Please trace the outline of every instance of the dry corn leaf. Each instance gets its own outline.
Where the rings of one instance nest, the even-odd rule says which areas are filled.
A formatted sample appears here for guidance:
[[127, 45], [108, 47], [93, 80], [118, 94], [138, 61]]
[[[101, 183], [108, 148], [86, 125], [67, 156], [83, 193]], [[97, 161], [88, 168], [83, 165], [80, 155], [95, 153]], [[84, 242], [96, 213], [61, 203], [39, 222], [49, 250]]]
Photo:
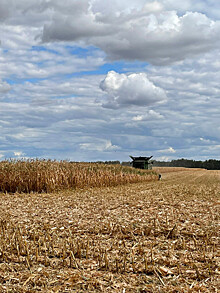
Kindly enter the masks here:
[[173, 275], [174, 274], [170, 269], [166, 267], [160, 266], [158, 269], [161, 274], [165, 276], [168, 275]]

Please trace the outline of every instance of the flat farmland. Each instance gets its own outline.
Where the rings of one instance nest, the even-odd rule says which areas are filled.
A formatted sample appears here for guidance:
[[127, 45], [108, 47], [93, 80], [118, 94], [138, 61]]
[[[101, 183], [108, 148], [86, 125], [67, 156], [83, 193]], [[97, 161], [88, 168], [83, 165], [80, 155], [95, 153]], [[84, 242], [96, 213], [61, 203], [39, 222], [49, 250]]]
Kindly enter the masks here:
[[220, 171], [210, 171], [199, 169], [171, 168], [154, 168], [158, 173], [162, 174], [162, 181], [143, 182], [110, 187], [91, 188], [47, 194], [1, 194], [0, 199], [0, 292], [156, 292], [220, 292], [220, 286], [220, 234], [219, 230], [220, 192]]

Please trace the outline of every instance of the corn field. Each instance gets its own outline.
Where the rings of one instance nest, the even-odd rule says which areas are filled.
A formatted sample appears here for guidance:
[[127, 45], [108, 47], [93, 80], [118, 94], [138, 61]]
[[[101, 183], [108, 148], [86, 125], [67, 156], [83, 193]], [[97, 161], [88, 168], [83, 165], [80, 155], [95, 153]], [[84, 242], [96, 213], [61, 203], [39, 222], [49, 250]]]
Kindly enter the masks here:
[[0, 192], [7, 193], [5, 192], [14, 193], [27, 193], [36, 192], [41, 193], [45, 192], [48, 193], [60, 190], [69, 189], [93, 187], [99, 187], [114, 186], [122, 184], [155, 180], [158, 178], [156, 172], [144, 170], [142, 171], [127, 167], [123, 167], [119, 165], [108, 165], [92, 163], [73, 163], [65, 161], [37, 160], [14, 160], [10, 161], [4, 161], [0, 162]]
[[[1, 194], [0, 202], [0, 292], [29, 293], [41, 292], [62, 293], [66, 292], [135, 293], [145, 292], [156, 293], [192, 293], [196, 292], [215, 293], [220, 292], [220, 231], [219, 227], [220, 203], [220, 172], [197, 169], [181, 169], [176, 168], [171, 170], [161, 168], [157, 170], [163, 175], [161, 181], [149, 181], [106, 187], [69, 190], [62, 190], [56, 193], [32, 194]], [[112, 166], [106, 166], [106, 170], [112, 169]]]

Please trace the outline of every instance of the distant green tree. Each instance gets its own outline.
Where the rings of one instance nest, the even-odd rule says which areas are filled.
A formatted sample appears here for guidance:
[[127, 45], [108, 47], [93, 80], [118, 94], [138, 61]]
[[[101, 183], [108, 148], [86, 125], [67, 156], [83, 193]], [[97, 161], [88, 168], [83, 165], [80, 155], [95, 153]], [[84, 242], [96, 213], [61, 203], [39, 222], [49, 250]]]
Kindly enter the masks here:
[[177, 167], [196, 168], [201, 168], [209, 170], [220, 170], [220, 161], [218, 160], [210, 159], [203, 162], [204, 161], [200, 161], [190, 160], [182, 158], [183, 159], [172, 160], [171, 162], [155, 161], [154, 162], [154, 166], [163, 167]]

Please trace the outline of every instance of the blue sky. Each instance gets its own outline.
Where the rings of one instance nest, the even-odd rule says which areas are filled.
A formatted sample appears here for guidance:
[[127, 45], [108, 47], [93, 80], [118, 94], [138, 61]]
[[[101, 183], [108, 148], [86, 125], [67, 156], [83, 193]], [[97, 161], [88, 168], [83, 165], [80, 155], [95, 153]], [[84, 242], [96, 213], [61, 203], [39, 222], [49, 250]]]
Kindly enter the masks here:
[[182, 157], [205, 160], [211, 158], [220, 159], [220, 89], [219, 85], [220, 73], [220, 53], [219, 48], [220, 20], [220, 1], [206, 0], [191, 1], [165, 0], [152, 1], [142, 0], [131, 1], [105, 0], [41, 0], [37, 1], [31, 0], [0, 0], [1, 45], [0, 50], [0, 160], [11, 158], [36, 158], [67, 159], [77, 161], [114, 160], [127, 161], [130, 155], [154, 156], [158, 160], [170, 160]]

